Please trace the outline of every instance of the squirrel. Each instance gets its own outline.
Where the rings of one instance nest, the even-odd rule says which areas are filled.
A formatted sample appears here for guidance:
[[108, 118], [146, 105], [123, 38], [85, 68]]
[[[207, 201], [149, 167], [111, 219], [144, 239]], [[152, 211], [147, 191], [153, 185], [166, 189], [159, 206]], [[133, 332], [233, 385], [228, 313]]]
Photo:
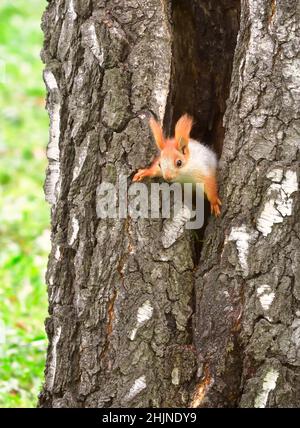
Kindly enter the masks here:
[[157, 146], [160, 151], [160, 155], [155, 159], [149, 168], [143, 169], [139, 169], [133, 178], [134, 183], [141, 181], [145, 178], [162, 177], [166, 181], [186, 183], [202, 183], [204, 186], [204, 192], [210, 204], [212, 214], [216, 216], [220, 216], [220, 212], [221, 202], [218, 196], [218, 189], [216, 176], [218, 163], [216, 154], [209, 148], [198, 141], [190, 138], [190, 134], [193, 124], [193, 118], [187, 114], [183, 114], [177, 122], [175, 128], [175, 137], [171, 138], [165, 138], [161, 125], [151, 116], [149, 123], [151, 129]]

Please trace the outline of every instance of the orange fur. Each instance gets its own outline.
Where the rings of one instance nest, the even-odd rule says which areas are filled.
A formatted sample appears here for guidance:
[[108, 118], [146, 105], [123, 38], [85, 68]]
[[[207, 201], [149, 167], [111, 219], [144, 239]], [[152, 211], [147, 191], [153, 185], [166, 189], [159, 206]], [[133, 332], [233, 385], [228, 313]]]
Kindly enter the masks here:
[[155, 141], [159, 149], [161, 150], [163, 149], [165, 144], [163, 132], [161, 125], [153, 118], [151, 117], [149, 121], [150, 127], [152, 131]]
[[177, 121], [175, 128], [175, 139], [178, 145], [178, 149], [183, 149], [183, 147], [187, 146], [190, 137], [190, 133], [193, 125], [193, 119], [189, 115], [185, 114]]
[[153, 162], [149, 168], [143, 169], [139, 169], [137, 173], [134, 175], [133, 180], [134, 182], [138, 182], [143, 180], [143, 179], [147, 177], [151, 178], [158, 177], [162, 176], [160, 167], [159, 166], [159, 159], [161, 158], [156, 158]]
[[210, 203], [211, 208], [211, 212], [216, 216], [220, 216], [220, 210], [221, 202], [218, 196], [218, 190], [216, 178], [215, 176], [208, 176], [204, 177], [204, 190]]

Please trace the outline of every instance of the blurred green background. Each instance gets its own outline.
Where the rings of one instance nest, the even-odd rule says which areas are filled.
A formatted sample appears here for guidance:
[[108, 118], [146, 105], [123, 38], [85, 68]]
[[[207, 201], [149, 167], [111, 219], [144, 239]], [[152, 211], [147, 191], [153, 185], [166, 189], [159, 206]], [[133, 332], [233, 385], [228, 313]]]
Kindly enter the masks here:
[[42, 384], [47, 342], [43, 324], [47, 313], [47, 298], [44, 277], [49, 249], [49, 206], [44, 202], [43, 186], [46, 164], [45, 150], [48, 137], [48, 116], [44, 108], [45, 90], [42, 78], [42, 64], [40, 58], [43, 36], [40, 28], [41, 16], [48, 2], [41, 0], [0, 0], [0, 7], [0, 243], [0, 407], [36, 407], [37, 397]]

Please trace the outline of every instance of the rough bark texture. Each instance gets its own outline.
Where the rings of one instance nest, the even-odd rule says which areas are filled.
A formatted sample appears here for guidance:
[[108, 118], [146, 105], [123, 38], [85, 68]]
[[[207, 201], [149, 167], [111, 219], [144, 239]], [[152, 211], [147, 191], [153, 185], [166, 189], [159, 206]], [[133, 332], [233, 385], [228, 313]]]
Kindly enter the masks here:
[[[40, 407], [278, 406], [299, 406], [299, 354], [300, 320], [299, 245], [297, 183], [299, 77], [299, 6], [297, 1], [253, 0], [246, 1], [170, 0], [52, 0], [43, 17], [45, 80], [49, 92], [47, 105], [50, 117], [49, 164], [45, 186], [46, 197], [52, 205], [52, 245], [47, 274], [50, 316], [46, 323], [49, 342], [45, 383], [39, 402]], [[223, 214], [221, 219], [209, 221], [202, 249], [198, 236], [178, 229], [175, 223], [158, 220], [134, 220], [128, 216], [122, 220], [101, 220], [97, 218], [97, 187], [103, 181], [115, 183], [121, 173], [129, 178], [136, 169], [149, 163], [155, 152], [147, 123], [148, 112], [153, 111], [170, 131], [179, 115], [187, 111], [196, 118], [193, 137], [205, 139], [221, 153], [224, 136], [222, 121], [229, 92], [232, 64], [233, 73], [226, 117], [226, 131], [220, 173]], [[239, 26], [240, 6], [241, 22], [234, 61], [233, 56]]]
[[281, 1], [251, 0], [242, 2], [241, 24], [235, 56], [231, 90], [225, 121], [226, 131], [222, 157], [220, 177], [223, 204], [223, 214], [220, 220], [211, 222], [207, 229], [195, 288], [197, 292], [197, 308], [194, 316], [195, 340], [204, 375], [196, 390], [193, 403], [200, 406], [283, 407], [300, 407], [300, 298], [299, 193], [294, 193], [298, 190], [299, 144], [300, 61], [299, 57], [300, 35], [300, 4], [297, 0]]
[[97, 186], [101, 181], [116, 182], [121, 173], [128, 177], [143, 164], [149, 163], [155, 151], [143, 110], [153, 110], [163, 119], [170, 85], [171, 65], [171, 43], [170, 8], [166, 3], [156, 0], [141, 3], [137, 0], [103, 1], [51, 1], [43, 20], [45, 39], [43, 58], [46, 64], [45, 80], [49, 90], [48, 108], [51, 116], [51, 137], [48, 152], [50, 161], [45, 188], [49, 200], [53, 201], [52, 222], [52, 236], [53, 246], [49, 262], [47, 277], [49, 288], [50, 316], [47, 322], [47, 330], [50, 340], [44, 389], [40, 398], [40, 405], [57, 407], [82, 406], [186, 406], [196, 367], [195, 353], [191, 346], [192, 338], [188, 323], [192, 312], [193, 266], [191, 242], [187, 234], [175, 243], [177, 235], [169, 235], [164, 247], [161, 238], [165, 232], [161, 221], [134, 221], [129, 217], [123, 220], [98, 220], [96, 213], [96, 198]]

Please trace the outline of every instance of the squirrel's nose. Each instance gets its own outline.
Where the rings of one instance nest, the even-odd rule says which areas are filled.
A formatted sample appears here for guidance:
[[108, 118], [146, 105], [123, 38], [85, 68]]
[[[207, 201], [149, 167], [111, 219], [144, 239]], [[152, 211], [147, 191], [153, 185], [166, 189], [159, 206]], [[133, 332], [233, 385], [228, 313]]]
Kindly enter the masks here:
[[168, 170], [166, 170], [164, 176], [165, 180], [171, 180], [173, 177], [170, 171]]

